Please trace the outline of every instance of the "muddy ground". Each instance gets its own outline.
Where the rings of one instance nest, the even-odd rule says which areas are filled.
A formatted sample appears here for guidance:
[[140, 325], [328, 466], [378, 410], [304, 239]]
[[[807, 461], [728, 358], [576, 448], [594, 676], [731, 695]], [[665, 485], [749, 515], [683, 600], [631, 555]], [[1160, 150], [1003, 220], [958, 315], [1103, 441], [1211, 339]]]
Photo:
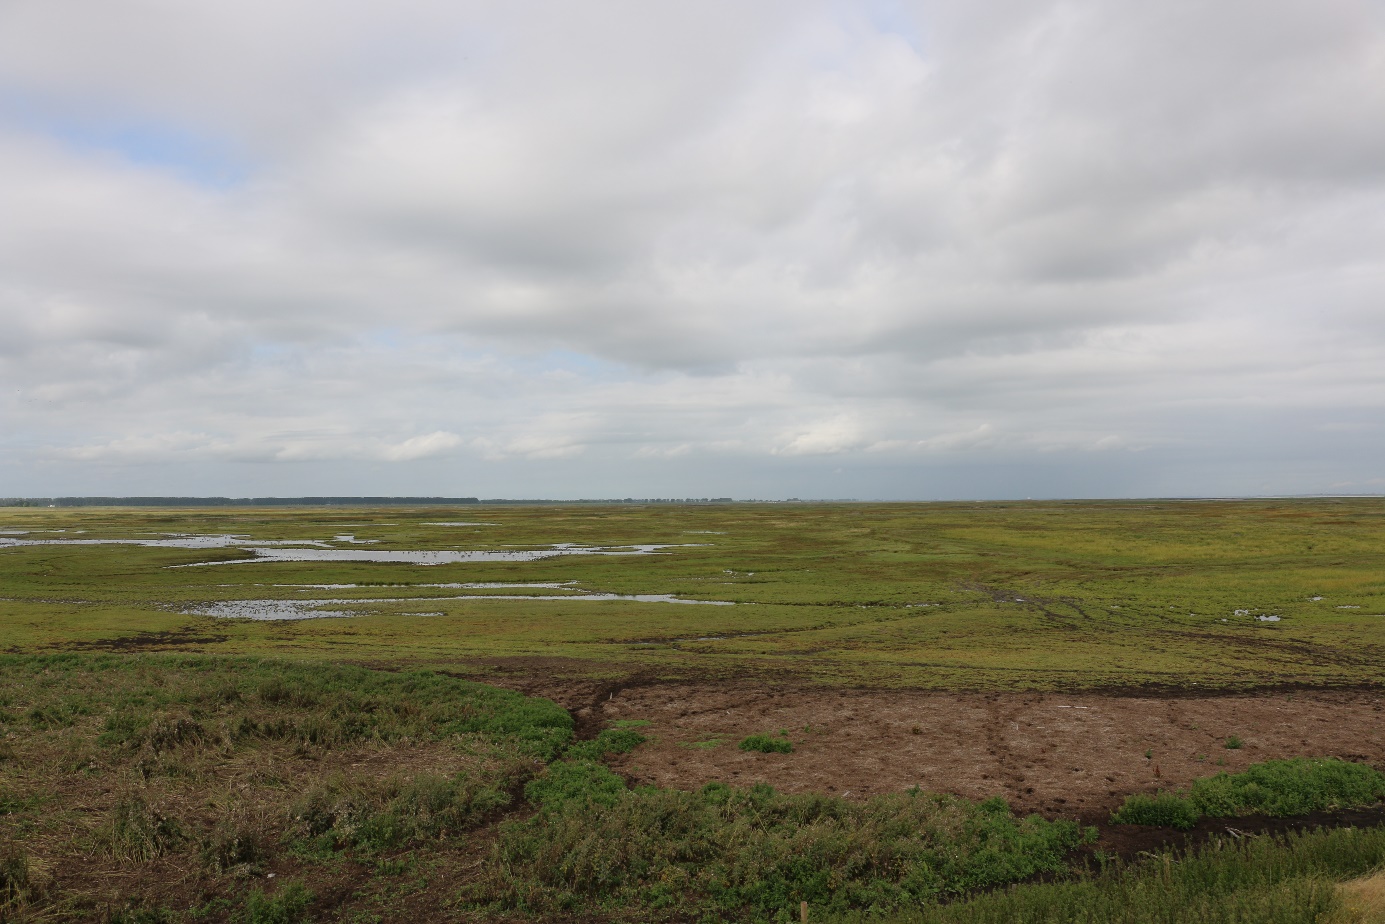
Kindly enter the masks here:
[[[1022, 695], [845, 691], [762, 692], [683, 685], [661, 685], [622, 690], [595, 708], [604, 720], [643, 719], [652, 723], [641, 730], [653, 740], [613, 764], [633, 781], [687, 789], [715, 780], [742, 785], [763, 781], [788, 792], [823, 792], [858, 798], [917, 786], [976, 799], [1002, 795], [1018, 810], [1052, 816], [1106, 817], [1129, 793], [1187, 785], [1195, 778], [1273, 758], [1329, 755], [1385, 767], [1385, 693], [1302, 693], [1250, 696], [1152, 698], [1045, 694]], [[785, 730], [795, 745], [791, 755], [740, 751], [735, 745], [748, 734]], [[1238, 750], [1224, 746], [1232, 734], [1244, 741]]]
[[[642, 720], [649, 740], [629, 755], [612, 758], [612, 766], [633, 782], [692, 790], [714, 780], [744, 787], [761, 781], [787, 792], [822, 792], [855, 799], [915, 787], [978, 799], [1001, 795], [1018, 811], [1101, 822], [1131, 793], [1188, 786], [1196, 778], [1274, 758], [1326, 755], [1385, 767], [1385, 689], [1268, 691], [1248, 694], [1211, 694], [1174, 690], [1147, 694], [973, 693], [837, 689], [783, 685], [770, 688], [755, 683], [664, 681], [642, 676], [600, 685], [560, 679], [562, 664], [550, 673], [523, 669], [487, 681], [549, 697], [570, 709], [587, 733], [618, 720]], [[774, 754], [740, 751], [736, 744], [747, 735], [787, 731], [794, 753]], [[1225, 747], [1232, 735], [1243, 743], [1238, 749]]]

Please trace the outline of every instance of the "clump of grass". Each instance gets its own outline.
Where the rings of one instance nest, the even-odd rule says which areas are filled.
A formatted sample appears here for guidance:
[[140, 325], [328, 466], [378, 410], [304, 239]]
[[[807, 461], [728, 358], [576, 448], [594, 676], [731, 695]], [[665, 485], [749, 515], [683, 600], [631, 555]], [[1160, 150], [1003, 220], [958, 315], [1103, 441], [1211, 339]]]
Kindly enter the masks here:
[[1137, 793], [1127, 797], [1123, 804], [1111, 817], [1113, 823], [1174, 827], [1182, 829], [1192, 828], [1200, 816], [1197, 810], [1190, 801], [1176, 793], [1162, 791], [1151, 795]]
[[592, 741], [579, 742], [569, 746], [563, 754], [568, 760], [581, 760], [598, 761], [608, 754], [620, 754], [627, 753], [646, 740], [645, 736], [631, 727], [617, 727], [602, 730]]
[[185, 839], [183, 828], [176, 819], [149, 805], [144, 798], [134, 792], [120, 798], [111, 809], [101, 833], [107, 852], [114, 858], [137, 862], [149, 860], [161, 856], [180, 845]]
[[791, 753], [793, 749], [792, 742], [786, 737], [764, 734], [750, 735], [739, 742], [738, 749], [745, 751], [753, 751], [767, 753]]
[[0, 849], [0, 911], [23, 904], [35, 892], [35, 884], [27, 856], [13, 847], [6, 849]]
[[1202, 816], [1223, 817], [1254, 814], [1285, 816], [1370, 806], [1385, 798], [1385, 774], [1366, 765], [1333, 759], [1296, 758], [1258, 763], [1237, 774], [1220, 773], [1194, 782], [1187, 793], [1160, 792], [1153, 796], [1138, 794], [1130, 796], [1111, 818], [1116, 823], [1155, 824], [1189, 828]]
[[260, 831], [243, 819], [219, 825], [202, 842], [201, 859], [204, 866], [213, 872], [222, 873], [238, 870], [250, 873], [258, 872], [267, 855]]
[[[901, 914], [869, 918], [876, 924], [1009, 924], [1013, 922], [1143, 924], [1321, 924], [1331, 921], [1356, 924], [1362, 919], [1346, 914], [1339, 881], [1363, 875], [1385, 863], [1385, 829], [1346, 829], [1213, 842], [1192, 855], [1155, 857], [1135, 865], [1111, 864], [1095, 875], [1069, 882], [1017, 885], [942, 907], [928, 907]], [[862, 915], [816, 917], [827, 922], [863, 921]]]
[[833, 797], [781, 794], [763, 784], [744, 791], [713, 783], [694, 793], [648, 788], [626, 790], [604, 767], [573, 765], [565, 788], [539, 792], [541, 811], [531, 819], [504, 824], [483, 875], [467, 892], [472, 902], [498, 910], [574, 914], [618, 907], [632, 913], [657, 914], [676, 908], [679, 914], [712, 918], [773, 915], [803, 900], [831, 909], [901, 907], [1063, 869], [1066, 854], [1090, 836], [1072, 822], [1013, 817], [1003, 799], [974, 803], [953, 797], [912, 792], [852, 803]]
[[530, 802], [545, 808], [559, 808], [568, 804], [591, 804], [612, 807], [627, 793], [626, 784], [621, 778], [599, 763], [588, 760], [563, 760], [550, 765], [543, 774], [526, 784], [525, 795]]
[[78, 716], [95, 713], [105, 720], [99, 744], [137, 748], [147, 743], [156, 752], [207, 740], [206, 722], [224, 705], [235, 704], [235, 717], [228, 730], [230, 745], [266, 740], [291, 741], [311, 750], [365, 741], [436, 740], [475, 735], [515, 743], [532, 756], [549, 761], [572, 739], [572, 720], [568, 713], [554, 703], [428, 671], [381, 672], [347, 665], [291, 664], [258, 659], [155, 655], [117, 657], [67, 654], [34, 656], [0, 655], [0, 683], [20, 684], [37, 675], [61, 685], [86, 689], [83, 701], [36, 703], [25, 716], [29, 726], [41, 730], [71, 727]]
[[1224, 748], [1231, 750], [1236, 750], [1240, 749], [1245, 745], [1241, 738], [1235, 735], [1229, 735], [1224, 742]]
[[252, 891], [247, 898], [244, 909], [239, 918], [240, 924], [299, 924], [309, 920], [307, 909], [314, 899], [315, 895], [300, 883], [290, 881], [283, 884], [271, 895], [258, 888]]
[[329, 849], [356, 848], [377, 850], [466, 832], [510, 801], [507, 776], [480, 776], [463, 773], [450, 776], [426, 774], [376, 785], [349, 780], [339, 774], [309, 789], [291, 806], [291, 816], [300, 837], [318, 841]]

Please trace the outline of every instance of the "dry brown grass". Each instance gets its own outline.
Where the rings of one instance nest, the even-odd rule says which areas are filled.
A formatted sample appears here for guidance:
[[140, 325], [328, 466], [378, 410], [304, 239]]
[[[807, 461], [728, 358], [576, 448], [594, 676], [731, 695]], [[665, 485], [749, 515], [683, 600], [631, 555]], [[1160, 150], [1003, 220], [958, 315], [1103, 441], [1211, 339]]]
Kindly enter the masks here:
[[1385, 870], [1381, 870], [1372, 875], [1353, 880], [1342, 884], [1338, 887], [1344, 906], [1342, 913], [1332, 924], [1385, 924]]

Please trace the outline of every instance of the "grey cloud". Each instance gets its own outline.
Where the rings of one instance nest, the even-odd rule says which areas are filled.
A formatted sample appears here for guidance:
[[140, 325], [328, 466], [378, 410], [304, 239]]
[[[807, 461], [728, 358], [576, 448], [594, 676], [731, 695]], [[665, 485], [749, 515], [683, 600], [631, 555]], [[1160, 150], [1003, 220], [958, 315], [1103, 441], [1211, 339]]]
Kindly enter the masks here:
[[[797, 492], [868, 496], [904, 490], [908, 469], [966, 456], [998, 484], [1031, 466], [1037, 484], [1075, 483], [1045, 473], [1061, 457], [1112, 490], [1164, 489], [1155, 456], [1188, 452], [1180, 478], [1226, 484], [1220, 427], [1251, 411], [1272, 427], [1306, 414], [1348, 419], [1384, 405], [1385, 85], [1385, 15], [1374, 2], [905, 4], [873, 21], [870, 8], [819, 4], [659, 5], [253, 2], [211, 9], [20, 0], [0, 9], [0, 410], [6, 471], [45, 493], [48, 477], [133, 479], [166, 463], [224, 478], [299, 491], [285, 463], [341, 478], [474, 477], [547, 476], [577, 495], [623, 471], [635, 482], [705, 470], [753, 486], [778, 469]], [[83, 144], [45, 124], [168, 125], [236, 153], [247, 175], [220, 187], [101, 140]], [[1322, 464], [1260, 482], [1368, 483], [1378, 431], [1331, 431]], [[557, 369], [554, 352], [583, 361]]]

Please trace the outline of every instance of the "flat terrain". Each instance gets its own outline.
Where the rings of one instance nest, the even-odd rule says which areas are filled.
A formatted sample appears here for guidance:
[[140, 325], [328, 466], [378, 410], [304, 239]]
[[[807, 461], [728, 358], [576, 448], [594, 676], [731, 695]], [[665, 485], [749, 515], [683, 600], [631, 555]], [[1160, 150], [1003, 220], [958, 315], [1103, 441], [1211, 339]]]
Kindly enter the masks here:
[[[495, 824], [535, 812], [525, 781], [544, 777], [558, 745], [513, 744], [514, 728], [571, 727], [578, 741], [615, 728], [637, 729], [644, 742], [603, 757], [627, 782], [695, 793], [710, 782], [840, 798], [868, 814], [907, 790], [1007, 801], [1016, 813], [1100, 826], [1098, 848], [1132, 856], [1173, 836], [1106, 822], [1122, 799], [1282, 757], [1333, 757], [1385, 767], [1385, 501], [1357, 500], [1116, 503], [558, 506], [389, 509], [0, 509], [0, 647], [15, 660], [0, 703], [0, 834], [34, 858], [30, 908], [61, 907], [75, 920], [104, 903], [203, 910], [204, 920], [229, 920], [271, 871], [311, 885], [317, 910], [351, 906], [370, 919], [452, 920], [427, 897], [440, 887], [460, 901], [553, 911], [602, 892], [513, 892], [491, 844], [527, 857], [521, 831]], [[451, 712], [468, 680], [550, 699], [498, 737]], [[792, 753], [743, 751], [736, 744], [757, 733], [791, 741]], [[532, 822], [552, 844], [562, 843], [561, 812]], [[528, 707], [490, 699], [478, 715]], [[356, 666], [383, 669], [348, 681], [331, 679]], [[428, 709], [464, 730], [440, 735]], [[219, 656], [205, 662], [159, 659], [166, 654]], [[83, 885], [93, 862], [105, 885]], [[535, 860], [528, 890], [547, 867]]]
[[[399, 509], [0, 509], [0, 635], [9, 651], [162, 650], [284, 655], [372, 664], [441, 666], [498, 679], [519, 674], [615, 678], [651, 671], [664, 677], [880, 688], [988, 691], [1312, 687], [1377, 685], [1385, 670], [1385, 502], [1356, 500], [1117, 503], [487, 507]], [[404, 562], [254, 560], [253, 543], [281, 555], [290, 541], [315, 554], [530, 552], [531, 560], [412, 564]], [[230, 535], [223, 547], [71, 544], [114, 539], [169, 542]], [[650, 554], [543, 555], [560, 543], [627, 553], [633, 545], [666, 545]], [[314, 609], [353, 617], [268, 622], [198, 614], [313, 615]], [[735, 605], [688, 605], [648, 599], [658, 595]]]
[[[1115, 503], [485, 507], [400, 509], [310, 508], [285, 510], [7, 509], [1, 515], [0, 630], [10, 652], [168, 651], [287, 656], [394, 668], [426, 666], [552, 698], [594, 727], [616, 718], [650, 722], [653, 741], [619, 765], [633, 779], [687, 788], [713, 780], [862, 796], [916, 786], [978, 798], [995, 795], [1049, 815], [1097, 816], [1127, 795], [1271, 757], [1320, 754], [1385, 764], [1381, 712], [1385, 657], [1385, 502], [1365, 500]], [[313, 555], [509, 553], [518, 561], [475, 560], [423, 565], [400, 561], [256, 560], [298, 549]], [[799, 748], [794, 755], [747, 754], [733, 747], [744, 734], [787, 729]], [[232, 618], [204, 615], [313, 616], [325, 609], [333, 618]], [[602, 554], [551, 554], [555, 545]], [[1233, 734], [1245, 748], [1223, 747]]]
[[[856, 799], [915, 787], [977, 799], [1001, 795], [1019, 811], [1102, 822], [1129, 793], [1188, 786], [1194, 779], [1219, 771], [1240, 772], [1254, 762], [1294, 756], [1332, 756], [1385, 767], [1385, 695], [1378, 693], [1311, 693], [1162, 698], [1053, 694], [967, 694], [855, 691], [771, 692], [675, 685], [625, 690], [597, 709], [604, 720], [645, 719], [651, 723], [640, 729], [653, 740], [612, 764], [635, 781], [688, 790], [712, 779], [741, 787], [763, 782], [787, 792], [825, 792]], [[783, 730], [795, 746], [791, 754], [762, 754], [738, 750], [734, 744], [748, 735]], [[1224, 747], [1232, 734], [1243, 742], [1238, 749]]]

